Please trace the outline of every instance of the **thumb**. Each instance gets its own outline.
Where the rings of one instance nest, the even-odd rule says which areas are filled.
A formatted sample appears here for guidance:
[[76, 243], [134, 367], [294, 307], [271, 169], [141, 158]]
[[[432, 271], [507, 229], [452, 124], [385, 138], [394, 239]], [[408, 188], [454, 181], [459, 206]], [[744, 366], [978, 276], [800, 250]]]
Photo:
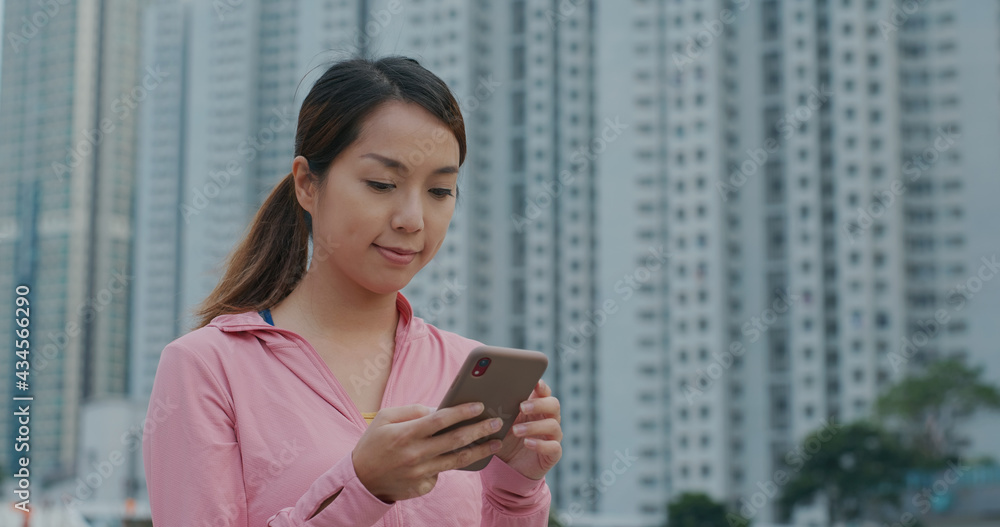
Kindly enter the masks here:
[[384, 408], [378, 414], [385, 422], [394, 423], [409, 421], [423, 417], [432, 413], [433, 409], [420, 404], [407, 405], [407, 406]]

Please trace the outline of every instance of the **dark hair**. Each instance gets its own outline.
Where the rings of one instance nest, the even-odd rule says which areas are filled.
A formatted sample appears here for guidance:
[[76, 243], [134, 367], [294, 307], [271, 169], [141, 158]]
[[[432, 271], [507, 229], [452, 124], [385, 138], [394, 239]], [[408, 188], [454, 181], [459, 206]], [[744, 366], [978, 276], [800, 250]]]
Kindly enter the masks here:
[[[414, 60], [406, 57], [391, 56], [378, 59], [357, 58], [335, 63], [317, 80], [302, 103], [297, 124], [294, 155], [306, 157], [312, 178], [319, 188], [323, 187], [329, 167], [339, 154], [358, 138], [366, 118], [382, 103], [400, 101], [418, 104], [449, 127], [458, 141], [460, 166], [464, 161], [466, 153], [465, 127], [459, 104], [443, 81]], [[216, 316], [271, 307], [289, 294], [305, 273], [308, 263], [308, 242], [311, 235], [310, 217], [297, 201], [293, 176], [290, 172], [276, 185], [255, 216], [247, 234], [230, 255], [226, 263], [224, 275], [216, 287], [195, 312], [199, 322], [195, 329], [205, 326]]]

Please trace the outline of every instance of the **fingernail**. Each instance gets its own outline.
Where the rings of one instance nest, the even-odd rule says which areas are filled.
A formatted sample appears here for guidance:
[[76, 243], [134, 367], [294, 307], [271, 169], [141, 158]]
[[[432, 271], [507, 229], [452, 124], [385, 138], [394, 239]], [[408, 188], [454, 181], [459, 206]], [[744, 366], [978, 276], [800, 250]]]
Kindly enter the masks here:
[[480, 402], [475, 402], [477, 403], [473, 403], [470, 407], [470, 413], [477, 415], [483, 412], [484, 408], [484, 404]]
[[502, 446], [502, 442], [498, 440], [494, 440], [489, 443], [491, 444], [490, 445], [491, 451], [496, 452], [500, 450]]
[[502, 424], [502, 419], [498, 418], [494, 418], [496, 419], [492, 419], [490, 425], [493, 430], [498, 430], [501, 428]]
[[525, 413], [527, 413], [531, 412], [534, 408], [534, 404], [530, 402], [523, 402], [521, 405], [521, 411]]
[[525, 439], [524, 442], [525, 446], [532, 449], [536, 447], [537, 445], [537, 440], [533, 439]]
[[526, 429], [526, 426], [522, 424], [518, 424], [518, 425], [513, 426], [515, 435], [523, 435]]

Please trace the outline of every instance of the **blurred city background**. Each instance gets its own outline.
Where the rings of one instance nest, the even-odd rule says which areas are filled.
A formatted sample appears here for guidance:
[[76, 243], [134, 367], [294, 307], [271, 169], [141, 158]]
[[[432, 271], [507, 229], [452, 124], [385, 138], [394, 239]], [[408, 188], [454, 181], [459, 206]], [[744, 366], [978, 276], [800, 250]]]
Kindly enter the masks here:
[[[541, 350], [552, 358], [546, 378], [562, 401], [564, 457], [547, 478], [553, 494], [552, 525], [654, 526], [747, 525], [1000, 526], [1000, 279], [1000, 80], [1000, 0], [0, 0], [3, 32], [0, 109], [0, 331], [11, 353], [0, 362], [0, 478], [4, 499], [0, 525], [18, 525], [18, 397], [31, 396], [30, 446], [31, 525], [148, 525], [149, 511], [141, 453], [141, 434], [160, 351], [195, 324], [191, 311], [220, 279], [220, 266], [271, 188], [290, 171], [298, 107], [325, 64], [355, 55], [407, 54], [443, 78], [462, 102], [470, 150], [459, 180], [462, 198], [441, 251], [404, 291], [419, 316], [442, 328], [491, 344]], [[16, 365], [16, 298], [19, 285], [30, 288], [30, 376]]]

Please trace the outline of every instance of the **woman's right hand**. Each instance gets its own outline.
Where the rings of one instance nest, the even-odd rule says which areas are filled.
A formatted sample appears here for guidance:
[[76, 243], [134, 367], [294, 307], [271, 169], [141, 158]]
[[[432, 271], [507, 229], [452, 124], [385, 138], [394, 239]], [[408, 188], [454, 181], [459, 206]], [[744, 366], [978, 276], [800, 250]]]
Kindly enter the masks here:
[[496, 432], [502, 425], [500, 418], [489, 419], [462, 427], [434, 437], [437, 431], [483, 413], [482, 403], [467, 403], [453, 407], [434, 410], [422, 405], [386, 408], [380, 411], [359, 440], [352, 453], [352, 461], [360, 482], [375, 496], [387, 503], [422, 496], [432, 490], [440, 472], [463, 467], [497, 452], [503, 442], [495, 439], [482, 444], [465, 447], [476, 440]]

